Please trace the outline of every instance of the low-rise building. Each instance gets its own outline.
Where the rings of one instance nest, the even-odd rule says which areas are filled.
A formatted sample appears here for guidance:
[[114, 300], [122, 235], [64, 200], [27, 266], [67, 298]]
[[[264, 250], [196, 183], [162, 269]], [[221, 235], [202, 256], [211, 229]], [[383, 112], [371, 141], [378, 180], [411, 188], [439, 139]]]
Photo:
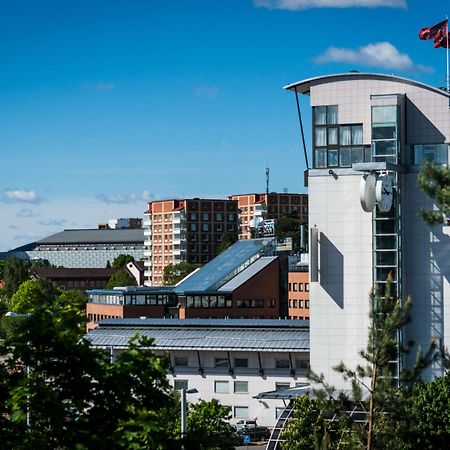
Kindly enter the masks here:
[[154, 339], [154, 348], [157, 353], [167, 355], [169, 371], [167, 376], [170, 383], [175, 389], [197, 389], [198, 393], [187, 397], [189, 402], [208, 401], [214, 398], [219, 400], [221, 404], [230, 406], [232, 410], [232, 423], [242, 420], [251, 419], [256, 420], [258, 425], [272, 427], [285, 407], [285, 402], [280, 398], [261, 398], [260, 393], [308, 385], [306, 374], [309, 365], [309, 322], [300, 320], [196, 319], [108, 319], [100, 322], [98, 327], [87, 334], [87, 339], [96, 347], [106, 349], [113, 357], [126, 347], [130, 338], [136, 334]]
[[56, 268], [44, 267], [33, 270], [38, 277], [49, 279], [62, 290], [76, 290], [84, 292], [88, 289], [105, 289], [110, 278], [117, 270], [109, 268]]
[[125, 287], [107, 291], [101, 290], [89, 290], [87, 309], [90, 329], [95, 326], [94, 322], [109, 317], [138, 317], [143, 316], [154, 317], [199, 318], [272, 318], [287, 317], [287, 258], [275, 256], [276, 240], [275, 238], [238, 241], [211, 261], [175, 286]]

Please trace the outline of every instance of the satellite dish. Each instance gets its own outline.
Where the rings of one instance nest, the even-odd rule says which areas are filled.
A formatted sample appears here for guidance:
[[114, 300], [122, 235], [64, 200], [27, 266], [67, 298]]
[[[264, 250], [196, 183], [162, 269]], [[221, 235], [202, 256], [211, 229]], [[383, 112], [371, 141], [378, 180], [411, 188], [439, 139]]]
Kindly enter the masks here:
[[258, 216], [253, 219], [250, 220], [249, 224], [250, 228], [258, 228], [261, 223], [263, 222], [263, 218], [259, 216]]

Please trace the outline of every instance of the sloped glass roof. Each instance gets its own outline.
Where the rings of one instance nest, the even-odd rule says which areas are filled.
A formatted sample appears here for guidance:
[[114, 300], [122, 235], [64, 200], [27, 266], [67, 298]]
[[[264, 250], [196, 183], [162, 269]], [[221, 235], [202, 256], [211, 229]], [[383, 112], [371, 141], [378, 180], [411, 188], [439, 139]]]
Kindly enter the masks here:
[[181, 294], [192, 292], [202, 292], [215, 291], [251, 264], [262, 256], [271, 256], [275, 253], [276, 238], [264, 238], [260, 239], [240, 240], [235, 243], [204, 266], [198, 271], [175, 288], [175, 293]]

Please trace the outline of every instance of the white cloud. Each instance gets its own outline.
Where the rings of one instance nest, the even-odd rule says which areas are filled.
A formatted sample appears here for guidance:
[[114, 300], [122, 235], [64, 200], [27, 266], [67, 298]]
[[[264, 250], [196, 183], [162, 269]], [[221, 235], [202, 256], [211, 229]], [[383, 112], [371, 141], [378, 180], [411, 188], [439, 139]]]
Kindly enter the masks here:
[[33, 190], [19, 189], [4, 189], [4, 200], [7, 202], [16, 202], [31, 203], [35, 204], [40, 203], [44, 200]]
[[50, 219], [48, 220], [42, 220], [38, 222], [39, 225], [46, 226], [64, 226], [67, 222], [67, 220], [63, 219]]
[[254, 0], [254, 5], [257, 7], [262, 7], [270, 9], [280, 9], [292, 11], [296, 11], [315, 8], [340, 8], [363, 7], [370, 8], [385, 7], [406, 9], [407, 5], [406, 0]]
[[131, 193], [119, 193], [110, 195], [102, 194], [97, 195], [95, 198], [100, 201], [107, 204], [127, 204], [151, 200], [154, 196], [147, 190], [146, 190], [139, 194]]
[[22, 209], [16, 213], [16, 217], [27, 218], [35, 217], [35, 216], [34, 212], [30, 209], [28, 208], [24, 208], [26, 209]]
[[206, 97], [211, 99], [216, 98], [217, 95], [219, 91], [219, 87], [214, 85], [212, 86], [200, 86], [196, 89], [196, 93], [197, 95]]
[[105, 82], [100, 82], [96, 84], [96, 88], [99, 90], [106, 91], [113, 89], [115, 87], [113, 83]]
[[383, 68], [385, 69], [412, 72], [432, 72], [434, 68], [414, 63], [406, 53], [400, 53], [395, 46], [388, 42], [379, 42], [370, 44], [356, 49], [330, 47], [325, 52], [314, 59], [315, 63], [322, 64], [332, 62], [336, 62], [349, 63], [362, 66]]

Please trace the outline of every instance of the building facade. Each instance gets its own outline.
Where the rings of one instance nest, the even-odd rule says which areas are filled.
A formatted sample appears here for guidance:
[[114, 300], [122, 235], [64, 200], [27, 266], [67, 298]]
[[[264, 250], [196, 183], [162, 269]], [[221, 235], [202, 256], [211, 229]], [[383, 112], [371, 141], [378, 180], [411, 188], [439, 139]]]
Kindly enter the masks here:
[[41, 260], [49, 262], [51, 265], [69, 268], [105, 268], [109, 261], [110, 265], [119, 254], [128, 254], [138, 261], [144, 257], [144, 229], [124, 229], [75, 229], [59, 232], [41, 240], [4, 253], [0, 256], [4, 259], [15, 255], [21, 259], [35, 261]]
[[251, 232], [251, 228], [255, 228], [261, 220], [277, 219], [284, 215], [291, 213], [295, 213], [303, 220], [307, 223], [308, 213], [308, 194], [280, 193], [271, 193], [267, 194], [261, 193], [253, 193], [251, 194], [241, 194], [228, 196], [230, 200], [234, 200], [238, 201], [240, 230], [239, 239], [249, 239], [252, 237]]
[[105, 289], [110, 278], [117, 270], [109, 268], [92, 268], [88, 269], [80, 268], [54, 268], [45, 267], [35, 269], [35, 273], [38, 277], [50, 280], [62, 290], [77, 290], [84, 293], [87, 289]]
[[144, 221], [145, 247], [145, 261], [146, 267], [145, 276], [147, 285], [162, 285], [164, 268], [168, 265], [183, 262], [202, 264], [209, 262], [219, 251], [220, 245], [225, 234], [237, 237], [238, 229], [237, 201], [228, 200], [196, 199], [170, 200], [149, 202]]
[[142, 336], [154, 338], [156, 353], [167, 355], [169, 370], [167, 377], [171, 385], [176, 389], [197, 389], [198, 393], [188, 397], [188, 402], [208, 401], [212, 399], [219, 399], [220, 403], [231, 407], [232, 416], [231, 423], [249, 419], [256, 420], [258, 425], [272, 427], [285, 407], [283, 399], [269, 398], [265, 399], [257, 398], [263, 392], [289, 389], [307, 385], [308, 381], [306, 377], [309, 364], [309, 342], [308, 321], [272, 320], [240, 320], [188, 319], [184, 320], [168, 319], [163, 320], [147, 319], [110, 319], [102, 321], [96, 329], [88, 333], [86, 337], [96, 347], [107, 349], [109, 354], [116, 355], [128, 345], [128, 341], [137, 331]]
[[[358, 351], [366, 346], [369, 321], [369, 292], [375, 284], [382, 290], [390, 273], [397, 293], [403, 302], [409, 294], [413, 298], [412, 321], [406, 327], [401, 338], [406, 341], [411, 339], [423, 349], [427, 349], [432, 338], [445, 348], [449, 346], [450, 292], [450, 227], [445, 223], [429, 228], [421, 219], [420, 208], [433, 209], [432, 201], [419, 189], [417, 179], [421, 164], [425, 160], [437, 165], [448, 164], [450, 129], [449, 94], [442, 90], [400, 77], [374, 74], [350, 73], [313, 78], [292, 84], [285, 89], [310, 96], [313, 124], [312, 165], [308, 172], [310, 241], [311, 367], [317, 373], [323, 373], [329, 382], [338, 387], [344, 385], [341, 376], [331, 369], [341, 361], [354, 368], [359, 361]], [[408, 357], [391, 363], [397, 371], [402, 365], [410, 366], [416, 357], [413, 350]], [[423, 375], [427, 379], [443, 374], [443, 368], [436, 362]]]
[[309, 311], [309, 270], [307, 260], [308, 256], [306, 253], [299, 256], [289, 256], [288, 275], [288, 318], [298, 320], [309, 320], [310, 316]]

